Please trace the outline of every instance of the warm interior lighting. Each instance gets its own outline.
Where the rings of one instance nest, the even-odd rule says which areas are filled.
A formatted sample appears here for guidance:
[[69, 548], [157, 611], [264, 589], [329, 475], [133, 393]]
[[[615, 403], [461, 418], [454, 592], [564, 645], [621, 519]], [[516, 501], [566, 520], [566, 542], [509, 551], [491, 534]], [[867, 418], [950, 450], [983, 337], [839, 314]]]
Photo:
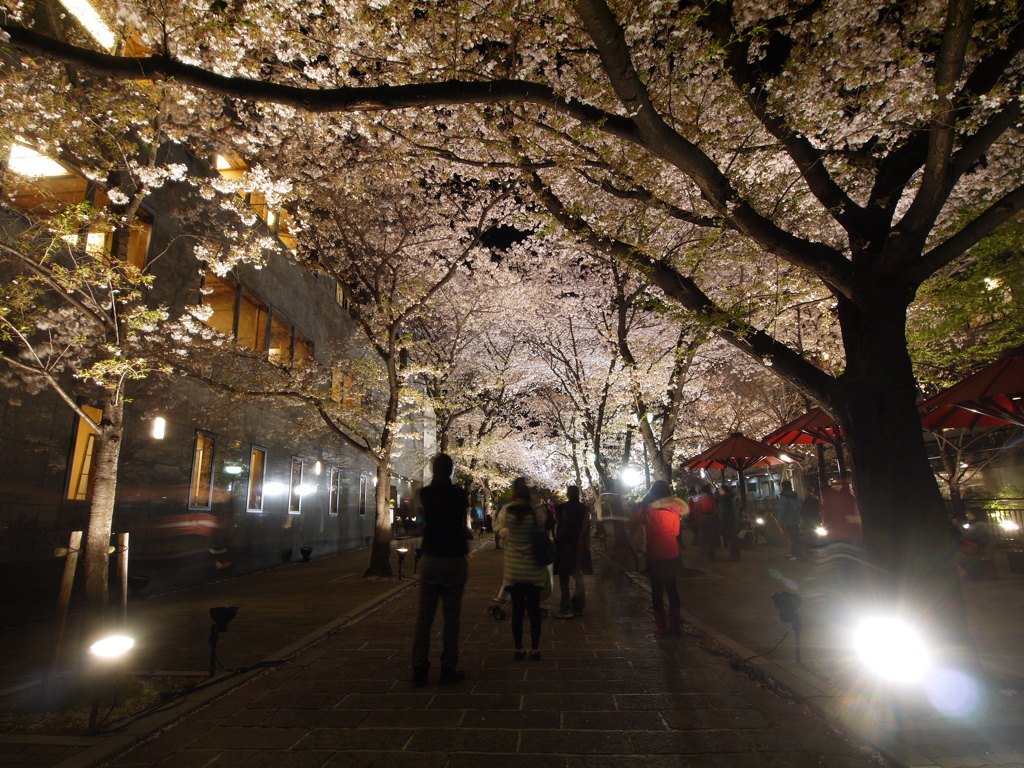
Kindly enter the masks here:
[[155, 439], [164, 439], [166, 430], [166, 420], [162, 417], [156, 417], [153, 419], [152, 436]]
[[107, 50], [112, 50], [115, 45], [115, 34], [87, 0], [61, 0], [62, 4], [97, 42]]
[[314, 470], [316, 475], [321, 475], [323, 470], [323, 465], [321, 460], [317, 460], [314, 466]]
[[22, 144], [14, 143], [11, 147], [8, 159], [8, 167], [13, 171], [23, 176], [38, 178], [43, 177], [56, 177], [70, 175], [70, 171], [54, 160]]

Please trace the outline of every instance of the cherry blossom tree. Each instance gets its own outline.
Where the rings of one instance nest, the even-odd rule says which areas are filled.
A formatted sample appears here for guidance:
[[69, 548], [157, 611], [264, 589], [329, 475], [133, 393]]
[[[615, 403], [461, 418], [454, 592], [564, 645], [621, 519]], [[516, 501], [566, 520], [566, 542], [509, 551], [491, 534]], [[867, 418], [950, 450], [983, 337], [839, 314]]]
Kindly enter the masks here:
[[[761, 362], [836, 415], [847, 434], [868, 550], [933, 615], [958, 616], [959, 588], [947, 557], [942, 500], [928, 464], [915, 406], [916, 387], [906, 336], [907, 312], [920, 286], [1018, 214], [1024, 199], [1019, 131], [1023, 29], [1016, 6], [957, 0], [902, 6], [856, 0], [794, 4], [733, 1], [622, 3], [592, 0], [435, 6], [396, 1], [216, 7], [166, 3], [125, 15], [158, 53], [131, 59], [65, 43], [12, 17], [2, 27], [21, 53], [71, 62], [109, 78], [173, 78], [186, 92], [196, 118], [226, 121], [249, 142], [279, 142], [305, 114], [321, 135], [335, 138], [356, 130], [401, 136], [421, 151], [480, 168], [518, 168], [550, 215], [583, 243], [645, 274], [667, 297], [708, 320], [720, 336]], [[823, 300], [838, 320], [844, 353], [833, 374], [772, 326], [774, 299], [802, 286], [808, 300]], [[742, 291], [757, 295], [744, 313], [730, 311]], [[963, 621], [942, 621], [952, 632], [964, 629]]]

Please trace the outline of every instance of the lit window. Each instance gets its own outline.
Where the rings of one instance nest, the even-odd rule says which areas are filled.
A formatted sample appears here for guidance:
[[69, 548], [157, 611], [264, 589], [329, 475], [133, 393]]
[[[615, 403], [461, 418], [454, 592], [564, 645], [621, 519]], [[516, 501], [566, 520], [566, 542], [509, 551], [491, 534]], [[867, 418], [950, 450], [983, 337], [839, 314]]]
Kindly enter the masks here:
[[147, 264], [153, 226], [152, 216], [139, 211], [131, 228], [127, 256], [127, 261], [140, 270], [144, 269]]
[[244, 178], [245, 173], [248, 169], [248, 165], [242, 159], [235, 155], [216, 154], [214, 160], [214, 167], [225, 179], [236, 180]]
[[270, 362], [280, 366], [288, 366], [291, 361], [291, 350], [293, 331], [293, 325], [276, 312], [272, 312], [268, 353]]
[[331, 472], [330, 498], [328, 511], [329, 515], [336, 516], [339, 514], [342, 494], [342, 477], [340, 468], [334, 467]]
[[211, 507], [212, 493], [214, 448], [215, 442], [213, 437], [204, 433], [197, 433], [195, 440], [189, 502], [189, 508], [209, 509]]
[[[94, 472], [96, 431], [85, 421], [79, 417], [77, 421], [67, 499], [85, 501], [91, 499], [94, 480]], [[98, 424], [102, 417], [101, 409], [85, 405], [81, 405], [82, 410]]]
[[237, 338], [240, 345], [247, 348], [265, 351], [267, 347], [267, 324], [270, 312], [268, 307], [243, 288], [240, 300]]
[[299, 514], [301, 511], [301, 500], [303, 488], [303, 475], [304, 463], [301, 459], [293, 458], [292, 462], [289, 495], [289, 514]]
[[306, 336], [296, 329], [294, 339], [293, 362], [303, 361], [312, 359], [313, 355], [313, 344]]
[[358, 508], [358, 515], [365, 516], [367, 507], [366, 500], [368, 488], [368, 477], [365, 475], [360, 475]]
[[211, 309], [212, 313], [206, 321], [208, 325], [220, 332], [230, 336], [234, 336], [235, 321], [235, 313], [238, 291], [238, 285], [232, 278], [228, 277], [221, 278], [211, 272], [207, 272], [204, 278], [202, 301], [203, 306]]
[[336, 290], [335, 295], [337, 303], [348, 313], [350, 307], [348, 297], [341, 284], [335, 283]]
[[252, 512], [262, 512], [266, 463], [266, 450], [254, 446], [251, 451], [247, 511]]

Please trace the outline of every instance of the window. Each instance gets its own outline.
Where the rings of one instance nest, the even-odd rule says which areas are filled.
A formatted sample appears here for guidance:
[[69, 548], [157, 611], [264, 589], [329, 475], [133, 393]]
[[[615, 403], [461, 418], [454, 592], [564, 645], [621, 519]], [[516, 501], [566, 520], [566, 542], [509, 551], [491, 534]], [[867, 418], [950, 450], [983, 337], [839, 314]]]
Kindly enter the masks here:
[[335, 296], [337, 302], [347, 313], [350, 308], [348, 297], [344, 289], [340, 283], [336, 283], [335, 286], [336, 289]]
[[[78, 500], [83, 501], [91, 499], [94, 480], [94, 474], [96, 431], [85, 421], [79, 417], [77, 420], [67, 498], [71, 500]], [[82, 404], [81, 409], [98, 424], [102, 416], [101, 409]]]
[[302, 481], [303, 481], [304, 462], [300, 459], [293, 457], [292, 462], [290, 484], [288, 514], [299, 514], [301, 511], [301, 498], [304, 490]]
[[264, 351], [267, 347], [267, 325], [270, 313], [269, 307], [253, 296], [249, 291], [242, 289], [240, 299], [238, 315], [238, 329], [237, 338], [240, 345], [252, 349]]
[[253, 446], [251, 450], [247, 511], [259, 513], [263, 511], [263, 499], [266, 463], [266, 449]]
[[341, 469], [335, 466], [331, 471], [330, 498], [328, 510], [329, 515], [333, 516], [337, 516], [340, 511], [342, 493], [343, 491]]
[[300, 331], [296, 328], [294, 336], [293, 355], [293, 362], [297, 362], [311, 360], [313, 356], [313, 343]]
[[227, 335], [234, 336], [235, 328], [235, 316], [238, 293], [238, 284], [230, 277], [221, 278], [211, 272], [207, 272], [204, 279], [202, 302], [203, 306], [211, 308], [212, 313], [206, 321], [212, 328]]
[[276, 312], [272, 312], [271, 316], [269, 346], [269, 358], [270, 362], [283, 367], [289, 366], [291, 362], [291, 349], [293, 333], [293, 325]]
[[[270, 231], [278, 237], [283, 246], [294, 253], [297, 246], [297, 239], [292, 233], [291, 215], [284, 209], [275, 209], [269, 205], [264, 194], [258, 191], [239, 192], [244, 200], [265, 223]], [[232, 180], [243, 180], [249, 167], [245, 160], [233, 154], [217, 154], [214, 158], [214, 167], [224, 178]]]
[[212, 492], [214, 447], [215, 443], [214, 437], [202, 432], [196, 434], [194, 449], [192, 472], [192, 478], [190, 486], [189, 507], [199, 509], [207, 509], [211, 508]]
[[358, 510], [358, 514], [362, 516], [366, 515], [366, 500], [368, 485], [368, 477], [365, 475], [360, 475]]

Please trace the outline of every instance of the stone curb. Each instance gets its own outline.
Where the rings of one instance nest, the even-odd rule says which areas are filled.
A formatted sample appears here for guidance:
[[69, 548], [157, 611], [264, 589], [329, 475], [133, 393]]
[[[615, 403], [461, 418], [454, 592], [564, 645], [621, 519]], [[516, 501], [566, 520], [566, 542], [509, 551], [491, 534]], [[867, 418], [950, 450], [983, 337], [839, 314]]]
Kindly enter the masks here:
[[[793, 662], [769, 660], [703, 622], [684, 609], [685, 623], [695, 628], [702, 634], [728, 650], [745, 664], [755, 667], [778, 686], [792, 695], [796, 702], [809, 708], [817, 715], [844, 733], [884, 754], [887, 759], [906, 768], [940, 768], [937, 763], [895, 737], [890, 736], [883, 740], [875, 733], [843, 719], [837, 709], [844, 694], [839, 688], [810, 674]], [[622, 567], [606, 553], [595, 551], [641, 591], [650, 594], [649, 583], [637, 574]]]

